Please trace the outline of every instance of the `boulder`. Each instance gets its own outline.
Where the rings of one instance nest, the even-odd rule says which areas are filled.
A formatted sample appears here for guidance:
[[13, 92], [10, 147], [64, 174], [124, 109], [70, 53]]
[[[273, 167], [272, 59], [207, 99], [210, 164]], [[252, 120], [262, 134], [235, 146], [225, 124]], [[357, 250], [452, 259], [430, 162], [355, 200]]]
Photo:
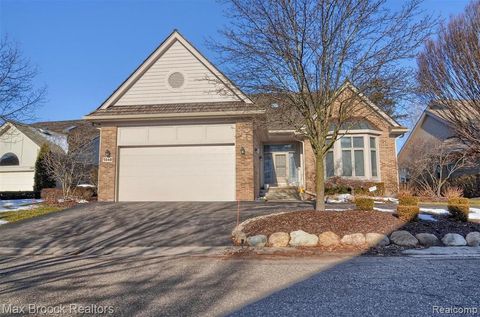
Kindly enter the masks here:
[[471, 233], [467, 234], [466, 239], [468, 245], [474, 247], [478, 247], [480, 244], [480, 232], [469, 232]]
[[375, 233], [367, 233], [365, 237], [366, 241], [367, 244], [371, 247], [379, 246], [380, 247], [385, 246], [390, 244], [390, 242], [387, 236], [383, 234]]
[[247, 238], [247, 242], [249, 246], [255, 247], [262, 248], [266, 245], [267, 241], [267, 236], [265, 235], [254, 235], [256, 236], [251, 236]]
[[411, 234], [407, 231], [402, 230], [398, 231], [394, 231], [390, 236], [390, 241], [397, 245], [401, 246], [412, 247], [416, 246], [418, 244], [418, 240]]
[[288, 245], [290, 238], [289, 234], [285, 232], [276, 232], [272, 234], [271, 234], [268, 241], [270, 246], [275, 247], [284, 247], [288, 246]]
[[335, 246], [339, 244], [340, 244], [340, 239], [338, 235], [333, 232], [329, 231], [328, 231], [320, 234], [319, 237], [318, 244], [322, 246], [328, 247], [331, 246]]
[[316, 246], [318, 242], [318, 236], [306, 232], [302, 230], [298, 230], [290, 233], [290, 238], [289, 245], [294, 247], [301, 246]]
[[421, 245], [429, 247], [432, 246], [436, 246], [440, 245], [440, 241], [434, 234], [426, 233], [420, 233], [415, 235]]
[[356, 234], [351, 234], [343, 236], [342, 240], [341, 238], [341, 242], [342, 244], [351, 245], [361, 245], [365, 244], [365, 236], [361, 233], [354, 233]]
[[247, 243], [247, 237], [245, 233], [243, 231], [239, 230], [234, 230], [232, 233], [232, 239], [235, 245], [241, 245]]
[[459, 234], [453, 233], [447, 233], [442, 239], [443, 244], [444, 244], [447, 246], [463, 246], [467, 245], [467, 241], [464, 238], [464, 237]]

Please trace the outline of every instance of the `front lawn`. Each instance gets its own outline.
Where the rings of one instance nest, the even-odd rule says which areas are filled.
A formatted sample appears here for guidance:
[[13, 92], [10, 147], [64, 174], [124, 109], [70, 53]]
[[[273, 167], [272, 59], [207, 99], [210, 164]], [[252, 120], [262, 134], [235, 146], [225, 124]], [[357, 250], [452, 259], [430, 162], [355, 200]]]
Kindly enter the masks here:
[[0, 221], [14, 222], [35, 217], [58, 211], [65, 209], [65, 207], [54, 206], [42, 204], [31, 209], [14, 211], [2, 212], [0, 214]]

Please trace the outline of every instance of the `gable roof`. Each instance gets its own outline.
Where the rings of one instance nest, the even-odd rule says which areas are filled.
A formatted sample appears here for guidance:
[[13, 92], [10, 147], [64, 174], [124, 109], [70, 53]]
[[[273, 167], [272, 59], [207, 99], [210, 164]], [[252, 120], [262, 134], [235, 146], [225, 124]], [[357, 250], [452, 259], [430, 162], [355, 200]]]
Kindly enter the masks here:
[[[99, 136], [99, 132], [97, 128], [93, 127], [92, 124], [84, 120], [68, 120], [66, 121], [61, 121], [41, 122], [29, 124], [25, 124], [13, 121], [6, 122], [3, 126], [7, 127], [10, 125], [14, 127], [40, 147], [44, 144], [48, 144], [52, 148], [57, 150], [68, 151], [68, 135], [74, 131], [81, 131], [88, 139], [93, 140]], [[4, 129], [0, 133], [5, 132], [9, 129]]]
[[188, 41], [181, 35], [179, 31], [175, 29], [147, 58], [143, 63], [139, 65], [135, 71], [106, 99], [98, 109], [104, 110], [115, 104], [116, 101], [127, 92], [129, 88], [133, 86], [141, 77], [177, 40], [179, 42], [201, 63], [236, 96], [242, 101], [246, 103], [252, 103], [250, 99], [207, 59]]
[[[266, 109], [267, 119], [267, 125], [270, 130], [290, 130], [294, 129], [294, 126], [286, 123], [281, 120], [281, 117], [288, 116], [292, 122], [296, 122], [300, 124], [303, 122], [302, 116], [296, 111], [288, 110], [288, 114], [280, 105], [277, 109], [270, 107], [272, 103], [278, 102], [279, 98], [272, 98], [267, 94], [259, 94], [252, 97], [255, 101], [255, 102], [260, 104]], [[392, 127], [392, 132], [397, 132], [402, 134], [408, 131], [408, 129], [400, 124], [385, 112], [377, 106], [366, 96], [357, 89], [353, 84], [348, 81], [346, 81], [338, 90], [335, 96], [340, 95], [345, 89], [349, 89], [356, 95], [369, 107]]]

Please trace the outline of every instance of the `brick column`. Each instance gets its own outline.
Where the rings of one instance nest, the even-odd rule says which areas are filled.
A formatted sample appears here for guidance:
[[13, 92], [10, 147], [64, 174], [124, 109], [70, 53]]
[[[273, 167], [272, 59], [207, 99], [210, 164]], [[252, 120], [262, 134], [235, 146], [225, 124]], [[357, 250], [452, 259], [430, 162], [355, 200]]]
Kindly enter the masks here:
[[[254, 135], [253, 122], [251, 121], [236, 122], [236, 140], [235, 144], [236, 148], [236, 196], [237, 200], [243, 200], [250, 201], [255, 199], [254, 155], [255, 157], [254, 148]], [[244, 151], [242, 155], [242, 147]]]
[[[100, 132], [100, 153], [98, 177], [98, 201], [115, 201], [116, 168], [117, 158], [117, 127], [101, 127]], [[111, 155], [111, 160], [104, 160], [106, 150], [110, 151]]]

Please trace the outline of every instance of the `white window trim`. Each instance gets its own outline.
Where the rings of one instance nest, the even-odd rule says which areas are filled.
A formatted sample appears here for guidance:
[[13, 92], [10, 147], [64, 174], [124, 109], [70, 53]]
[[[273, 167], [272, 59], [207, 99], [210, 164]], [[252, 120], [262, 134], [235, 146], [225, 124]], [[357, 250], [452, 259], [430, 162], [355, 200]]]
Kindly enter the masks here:
[[[357, 180], [374, 181], [381, 181], [381, 174], [379, 149], [379, 145], [378, 130], [375, 134], [371, 133], [370, 134], [371, 130], [361, 130], [362, 133], [355, 133], [358, 131], [351, 131], [347, 134], [343, 135], [336, 140], [333, 147], [334, 159], [334, 176], [341, 177], [347, 179]], [[364, 172], [365, 176], [343, 176], [342, 173], [343, 167], [342, 162], [342, 158], [341, 137], [355, 137], [359, 137], [359, 136], [363, 137], [364, 143], [363, 152], [364, 150]], [[376, 148], [375, 148], [377, 167], [377, 176], [372, 176], [371, 155], [370, 141], [370, 137], [375, 137], [375, 142]], [[352, 172], [354, 175], [354, 150], [360, 148], [354, 148], [352, 142], [352, 147], [348, 149], [352, 151]], [[325, 163], [325, 175], [326, 179], [327, 171], [327, 167]]]

